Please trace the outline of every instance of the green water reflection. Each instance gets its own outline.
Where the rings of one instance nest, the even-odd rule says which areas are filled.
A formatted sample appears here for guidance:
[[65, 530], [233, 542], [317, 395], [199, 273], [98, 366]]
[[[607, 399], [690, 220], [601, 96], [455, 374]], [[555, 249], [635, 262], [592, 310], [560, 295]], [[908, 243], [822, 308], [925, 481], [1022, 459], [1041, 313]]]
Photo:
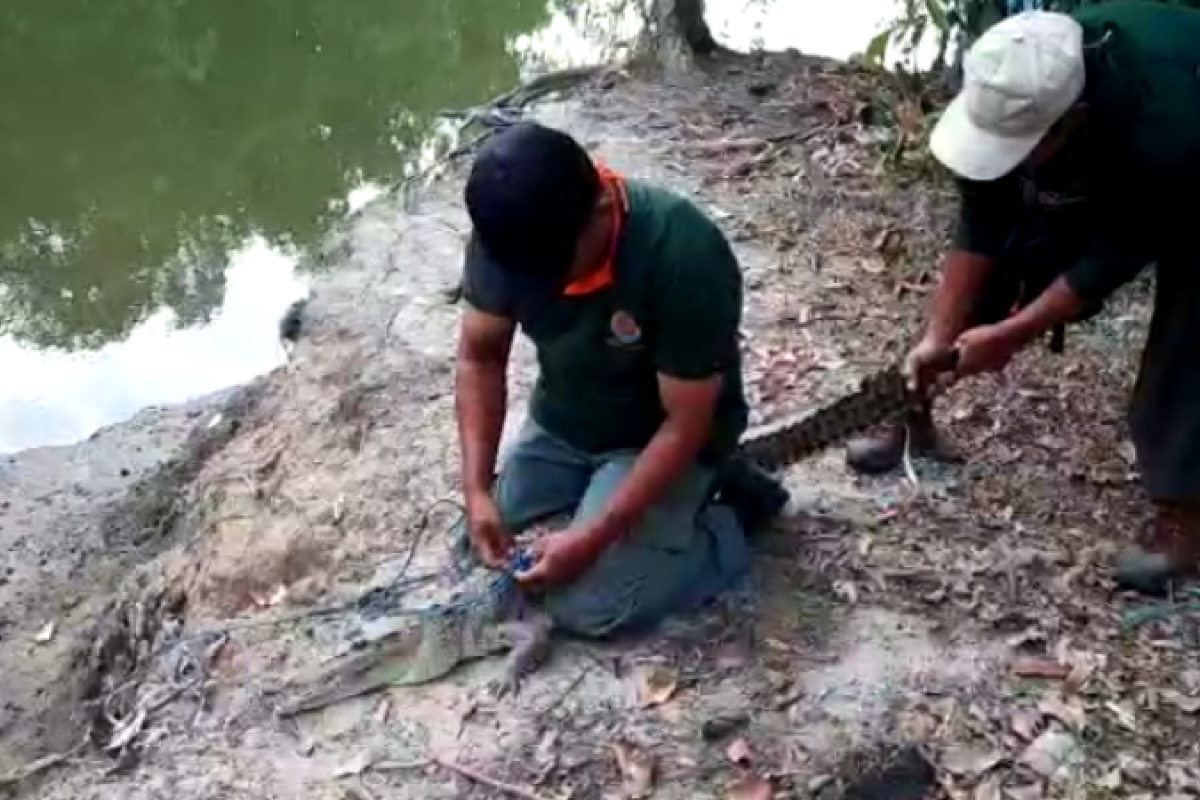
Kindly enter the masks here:
[[547, 22], [544, 0], [8, 0], [0, 8], [0, 333], [36, 348], [88, 349], [122, 338], [157, 309], [170, 308], [181, 326], [205, 321], [222, 302], [228, 253], [254, 233], [273, 244], [305, 247], [321, 236], [332, 211], [328, 203], [362, 181], [390, 179], [402, 173], [404, 160], [428, 134], [438, 109], [471, 104], [511, 86], [519, 76], [510, 40]]

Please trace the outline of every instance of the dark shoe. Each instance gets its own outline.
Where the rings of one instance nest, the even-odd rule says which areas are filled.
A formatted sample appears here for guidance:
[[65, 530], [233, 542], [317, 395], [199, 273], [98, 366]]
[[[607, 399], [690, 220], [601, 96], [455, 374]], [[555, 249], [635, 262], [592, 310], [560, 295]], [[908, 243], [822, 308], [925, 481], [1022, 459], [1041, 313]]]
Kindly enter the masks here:
[[850, 469], [860, 474], [875, 475], [891, 472], [897, 469], [903, 460], [907, 436], [913, 436], [908, 449], [912, 456], [929, 457], [948, 462], [958, 461], [960, 457], [954, 448], [935, 427], [930, 410], [927, 406], [924, 410], [914, 413], [905, 421], [882, 426], [875, 434], [852, 439], [846, 447], [846, 463]]
[[729, 505], [738, 519], [747, 535], [755, 533], [768, 525], [782, 513], [790, 498], [788, 491], [779, 481], [760, 467], [747, 459], [733, 456], [724, 464], [718, 478], [716, 494], [717, 501]]
[[1137, 547], [1122, 554], [1117, 560], [1114, 572], [1114, 580], [1120, 588], [1133, 590], [1148, 595], [1157, 596], [1166, 595], [1176, 580], [1194, 575], [1200, 562], [1200, 508], [1161, 507], [1157, 512], [1146, 541]]
[[906, 433], [905, 428], [902, 424], [890, 424], [880, 429], [873, 435], [868, 435], [851, 440], [846, 447], [846, 462], [850, 469], [860, 474], [875, 475], [892, 472], [899, 467], [903, 459]]

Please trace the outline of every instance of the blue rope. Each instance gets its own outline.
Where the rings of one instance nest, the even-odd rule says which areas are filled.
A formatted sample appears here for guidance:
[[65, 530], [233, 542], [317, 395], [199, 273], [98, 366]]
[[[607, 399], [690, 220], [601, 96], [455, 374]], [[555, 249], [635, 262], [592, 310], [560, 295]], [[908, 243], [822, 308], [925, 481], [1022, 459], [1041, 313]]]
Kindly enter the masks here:
[[[463, 570], [452, 565], [445, 570], [407, 579], [406, 574], [427, 531], [431, 512], [440, 503], [433, 503], [423, 514], [417, 525], [404, 562], [398, 574], [387, 586], [369, 591], [360, 597], [356, 604], [361, 612], [371, 617], [388, 616], [427, 618], [451, 615], [465, 614], [486, 604], [495, 605], [517, 592], [516, 574], [529, 569], [533, 563], [533, 556], [523, 549], [514, 553], [507, 565], [480, 591], [445, 603], [435, 603], [422, 608], [404, 608], [397, 603], [405, 591], [425, 583], [462, 574]], [[463, 511], [459, 505], [459, 518], [455, 524], [462, 521]]]
[[1192, 602], [1145, 605], [1125, 610], [1121, 615], [1121, 628], [1125, 630], [1135, 629], [1148, 622], [1167, 619], [1189, 613], [1200, 612], [1200, 588], [1191, 588], [1184, 593], [1186, 598], [1191, 598]]
[[463, 614], [488, 604], [493, 605], [519, 591], [515, 575], [529, 569], [533, 563], [533, 557], [527, 552], [521, 549], [511, 558], [508, 565], [497, 573], [481, 591], [444, 603], [435, 603], [423, 608], [415, 609], [396, 608], [393, 616], [434, 617]]

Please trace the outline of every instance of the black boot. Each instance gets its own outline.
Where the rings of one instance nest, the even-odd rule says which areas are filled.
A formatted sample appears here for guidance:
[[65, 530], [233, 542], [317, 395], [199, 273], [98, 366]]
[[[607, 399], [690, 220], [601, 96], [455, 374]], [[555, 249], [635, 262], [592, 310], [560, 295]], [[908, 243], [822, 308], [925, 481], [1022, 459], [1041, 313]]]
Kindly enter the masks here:
[[782, 513], [790, 498], [788, 491], [780, 482], [756, 464], [747, 459], [735, 455], [729, 458], [721, 468], [716, 485], [716, 500], [732, 508], [747, 535], [752, 535], [767, 526]]
[[1158, 508], [1148, 536], [1136, 547], [1121, 554], [1117, 561], [1114, 572], [1115, 581], [1120, 588], [1129, 589], [1151, 596], [1161, 596], [1168, 593], [1174, 581], [1195, 576], [1200, 558], [1200, 507], [1186, 505], [1176, 506], [1166, 505]]
[[875, 475], [891, 472], [897, 469], [903, 460], [907, 437], [912, 437], [908, 445], [910, 455], [936, 458], [940, 460], [950, 462], [959, 460], [959, 456], [937, 429], [933, 421], [931, 406], [927, 403], [923, 408], [912, 414], [905, 420], [884, 426], [875, 434], [852, 440], [846, 447], [846, 463], [852, 470], [861, 474]]

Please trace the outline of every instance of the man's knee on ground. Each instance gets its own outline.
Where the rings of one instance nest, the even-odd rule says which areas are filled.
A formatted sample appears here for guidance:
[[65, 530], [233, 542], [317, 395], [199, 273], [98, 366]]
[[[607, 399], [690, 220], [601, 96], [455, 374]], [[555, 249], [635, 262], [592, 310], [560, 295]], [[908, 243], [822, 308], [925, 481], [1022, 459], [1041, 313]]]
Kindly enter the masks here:
[[[672, 513], [666, 508], [648, 514], [629, 536], [614, 544], [589, 571], [573, 584], [554, 591], [545, 598], [545, 608], [560, 629], [585, 638], [601, 638], [649, 629], [675, 614], [686, 613], [716, 597], [745, 571], [744, 543], [738, 536], [737, 520], [730, 514], [701, 521], [700, 512]], [[722, 535], [738, 541], [721, 541]]]
[[604, 639], [622, 630], [624, 618], [628, 617], [625, 599], [616, 597], [616, 593], [608, 594], [594, 586], [585, 588], [577, 585], [572, 585], [548, 593], [543, 600], [543, 609], [553, 620], [555, 628], [569, 635], [587, 639]]

